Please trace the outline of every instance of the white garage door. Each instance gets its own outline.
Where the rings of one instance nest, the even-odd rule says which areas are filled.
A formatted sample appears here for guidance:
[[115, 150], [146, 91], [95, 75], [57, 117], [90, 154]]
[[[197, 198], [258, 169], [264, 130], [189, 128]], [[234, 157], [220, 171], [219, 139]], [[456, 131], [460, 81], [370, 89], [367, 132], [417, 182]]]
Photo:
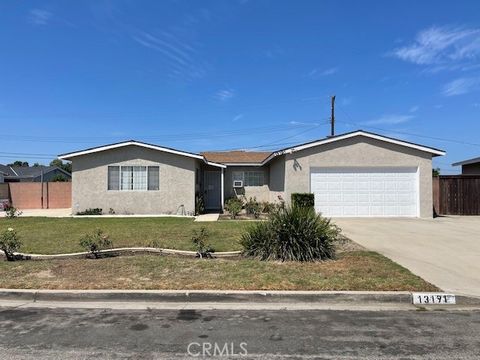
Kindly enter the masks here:
[[315, 168], [311, 170], [311, 191], [315, 196], [315, 210], [329, 217], [378, 217], [399, 216], [414, 217], [418, 216], [418, 205], [419, 205], [417, 168], [356, 168]]

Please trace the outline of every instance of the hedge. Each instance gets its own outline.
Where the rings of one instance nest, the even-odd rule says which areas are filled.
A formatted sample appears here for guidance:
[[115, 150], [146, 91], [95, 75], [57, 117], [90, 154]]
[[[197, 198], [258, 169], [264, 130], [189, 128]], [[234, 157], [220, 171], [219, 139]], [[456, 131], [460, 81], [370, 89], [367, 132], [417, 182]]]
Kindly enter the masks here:
[[313, 209], [314, 207], [314, 194], [310, 193], [292, 193], [291, 196], [292, 206], [297, 207], [305, 208], [309, 208]]

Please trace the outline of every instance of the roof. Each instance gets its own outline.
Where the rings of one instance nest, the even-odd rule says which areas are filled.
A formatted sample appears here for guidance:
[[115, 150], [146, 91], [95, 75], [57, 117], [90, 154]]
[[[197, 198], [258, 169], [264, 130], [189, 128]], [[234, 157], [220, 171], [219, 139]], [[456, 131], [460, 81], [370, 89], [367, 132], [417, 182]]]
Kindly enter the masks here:
[[477, 158], [474, 158], [458, 162], [452, 164], [452, 166], [468, 165], [469, 164], [480, 163], [480, 157], [475, 157]]
[[207, 164], [214, 166], [225, 168], [227, 166], [260, 166], [264, 165], [274, 158], [288, 153], [292, 153], [306, 149], [347, 139], [361, 136], [414, 149], [432, 154], [432, 156], [440, 156], [445, 155], [445, 151], [438, 149], [373, 133], [361, 130], [351, 132], [313, 141], [286, 148], [273, 152], [234, 151], [216, 152], [205, 152], [198, 154], [132, 140], [111, 144], [59, 155], [59, 159], [66, 160], [70, 160], [75, 157], [123, 147], [132, 145], [194, 158], [202, 160]]
[[225, 151], [223, 152], [203, 152], [201, 153], [207, 160], [215, 162], [223, 163], [229, 165], [259, 164], [261, 164], [272, 152], [264, 152], [242, 151]]
[[0, 172], [4, 174], [6, 176], [15, 176], [15, 174], [12, 169], [8, 166], [0, 164]]
[[133, 140], [126, 141], [110, 144], [86, 149], [70, 153], [67, 153], [59, 155], [58, 158], [64, 160], [70, 160], [75, 157], [104, 151], [129, 146], [137, 146], [165, 152], [197, 159], [202, 160], [209, 165], [220, 167], [226, 167], [225, 165], [216, 163], [208, 160], [202, 155], [170, 148], [142, 142]]
[[34, 178], [40, 177], [42, 174], [46, 174], [52, 171], [58, 170], [68, 176], [72, 175], [57, 166], [45, 166], [41, 165], [37, 166], [10, 166], [0, 165], [0, 172], [4, 173], [5, 177], [13, 179]]
[[317, 146], [335, 142], [359, 136], [362, 136], [406, 147], [411, 148], [429, 153], [435, 156], [442, 156], [446, 154], [446, 152], [442, 150], [431, 147], [429, 147], [414, 143], [397, 139], [390, 137], [362, 130], [357, 130], [355, 131], [334, 136], [323, 139], [313, 141], [287, 148], [282, 149], [273, 153], [263, 161], [263, 165], [277, 156], [295, 152]]

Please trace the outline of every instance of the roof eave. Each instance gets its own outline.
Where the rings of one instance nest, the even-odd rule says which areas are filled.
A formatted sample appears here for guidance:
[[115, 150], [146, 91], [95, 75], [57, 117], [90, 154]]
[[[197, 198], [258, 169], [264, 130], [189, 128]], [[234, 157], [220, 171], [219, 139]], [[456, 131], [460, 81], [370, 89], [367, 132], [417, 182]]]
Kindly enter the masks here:
[[80, 156], [99, 152], [133, 145], [174, 154], [198, 159], [202, 160], [205, 159], [202, 155], [191, 153], [163, 147], [151, 144], [131, 140], [129, 141], [107, 145], [89, 149], [76, 152], [69, 153], [63, 154], [58, 155], [58, 159], [71, 161], [72, 158]]
[[476, 163], [480, 163], [480, 157], [476, 158], [475, 158], [458, 162], [452, 164], [452, 166], [459, 166], [468, 165]]

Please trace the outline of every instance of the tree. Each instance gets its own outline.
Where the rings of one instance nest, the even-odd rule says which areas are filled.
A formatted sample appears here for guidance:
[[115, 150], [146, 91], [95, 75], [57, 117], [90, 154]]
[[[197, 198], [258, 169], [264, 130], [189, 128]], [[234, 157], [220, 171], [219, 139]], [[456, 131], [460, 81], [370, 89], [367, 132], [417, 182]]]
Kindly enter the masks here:
[[9, 166], [15, 166], [28, 167], [29, 165], [29, 163], [25, 161], [21, 161], [17, 160], [12, 163], [6, 165]]
[[68, 180], [65, 176], [61, 174], [58, 174], [54, 176], [51, 180], [51, 182], [67, 182]]
[[433, 177], [437, 177], [440, 176], [440, 168], [434, 168], [436, 169], [432, 169], [432, 175]]
[[73, 172], [72, 171], [71, 163], [69, 162], [65, 162], [65, 163], [60, 159], [55, 159], [50, 162], [50, 166], [56, 166], [69, 173]]
[[31, 166], [36, 167], [42, 166], [37, 162], [36, 162]]

